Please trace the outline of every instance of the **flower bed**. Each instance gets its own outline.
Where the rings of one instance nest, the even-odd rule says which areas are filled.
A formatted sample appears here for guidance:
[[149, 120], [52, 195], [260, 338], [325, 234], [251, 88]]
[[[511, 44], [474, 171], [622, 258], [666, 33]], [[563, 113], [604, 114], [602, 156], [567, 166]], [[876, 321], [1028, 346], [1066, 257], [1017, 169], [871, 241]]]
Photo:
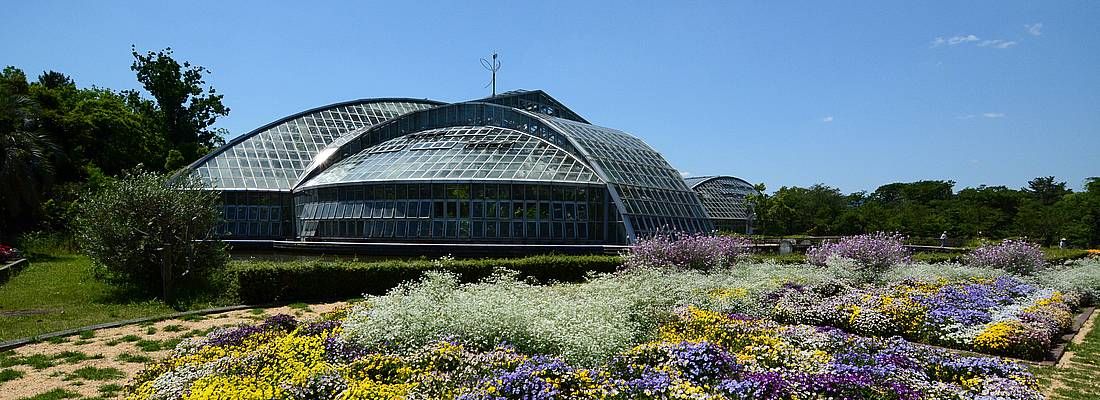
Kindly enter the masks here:
[[942, 350], [909, 343], [901, 339], [863, 338], [832, 329], [798, 325], [782, 325], [766, 320], [684, 307], [660, 328], [656, 339], [634, 347], [593, 366], [573, 365], [551, 355], [523, 354], [507, 344], [475, 349], [456, 340], [440, 340], [404, 353], [390, 353], [364, 348], [343, 339], [341, 317], [302, 324], [286, 316], [274, 316], [261, 325], [226, 329], [181, 343], [170, 358], [149, 366], [130, 386], [130, 399], [196, 399], [219, 398], [250, 399], [401, 399], [405, 398], [482, 400], [523, 399], [714, 399], [871, 398], [888, 399], [963, 398], [1040, 399], [1036, 380], [1023, 365], [994, 358], [957, 356]]
[[1041, 360], [1059, 335], [1070, 328], [1072, 321], [1072, 310], [1077, 304], [1076, 296], [1049, 289], [1040, 289], [1012, 277], [1005, 276], [992, 279], [975, 278], [953, 282], [943, 280], [932, 282], [911, 280], [883, 287], [868, 287], [846, 290], [788, 285], [771, 295], [775, 301], [774, 318], [784, 322], [834, 326], [861, 335], [888, 336], [897, 335], [915, 341], [986, 353]]

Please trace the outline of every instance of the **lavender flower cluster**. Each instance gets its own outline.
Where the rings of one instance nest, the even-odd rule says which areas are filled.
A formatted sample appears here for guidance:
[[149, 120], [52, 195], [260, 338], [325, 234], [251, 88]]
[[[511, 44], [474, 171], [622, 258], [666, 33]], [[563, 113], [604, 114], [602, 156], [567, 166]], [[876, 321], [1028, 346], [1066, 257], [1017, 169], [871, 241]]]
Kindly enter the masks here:
[[1045, 267], [1045, 260], [1043, 252], [1038, 245], [1024, 241], [1007, 239], [1000, 243], [982, 246], [975, 249], [965, 257], [966, 262], [973, 266], [1000, 269], [1019, 275], [1032, 275]]
[[881, 232], [876, 233], [844, 237], [834, 241], [827, 241], [817, 246], [812, 247], [806, 252], [807, 259], [810, 263], [823, 266], [829, 261], [838, 259], [849, 260], [855, 263], [858, 268], [876, 271], [881, 271], [893, 266], [910, 262], [909, 250], [904, 247], [904, 235]]
[[624, 255], [626, 268], [647, 266], [656, 267], [673, 267], [683, 269], [708, 270], [719, 267], [733, 265], [742, 257], [752, 253], [752, 241], [744, 237], [718, 236], [699, 234], [673, 233], [664, 232], [640, 240]]

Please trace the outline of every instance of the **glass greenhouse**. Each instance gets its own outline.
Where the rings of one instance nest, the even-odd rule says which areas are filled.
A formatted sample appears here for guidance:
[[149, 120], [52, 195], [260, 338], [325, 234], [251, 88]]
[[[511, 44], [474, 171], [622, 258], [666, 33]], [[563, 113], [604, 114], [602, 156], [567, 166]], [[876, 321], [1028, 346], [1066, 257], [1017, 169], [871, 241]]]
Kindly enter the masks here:
[[742, 179], [731, 176], [701, 176], [684, 178], [684, 182], [696, 193], [701, 202], [707, 215], [717, 230], [727, 232], [752, 233], [755, 212], [748, 200], [749, 196], [760, 194], [753, 185]]
[[585, 244], [603, 245], [626, 244], [661, 230], [709, 233], [724, 217], [715, 217], [706, 199], [709, 194], [685, 182], [660, 153], [629, 133], [594, 125], [542, 91], [512, 91], [488, 98], [451, 104], [418, 99], [368, 99], [335, 104], [292, 115], [245, 134], [192, 164], [191, 170], [224, 195], [225, 221], [218, 231], [222, 239], [279, 239], [311, 242]]

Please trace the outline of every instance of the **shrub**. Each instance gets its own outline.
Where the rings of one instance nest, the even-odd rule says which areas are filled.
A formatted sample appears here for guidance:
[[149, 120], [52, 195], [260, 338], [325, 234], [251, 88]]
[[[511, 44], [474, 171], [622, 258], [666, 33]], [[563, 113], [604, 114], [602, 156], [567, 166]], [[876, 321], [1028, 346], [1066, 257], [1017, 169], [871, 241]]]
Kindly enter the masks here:
[[742, 237], [714, 236], [699, 234], [684, 234], [660, 233], [652, 237], [642, 239], [630, 248], [625, 257], [625, 266], [629, 268], [642, 266], [671, 267], [686, 269], [706, 270], [733, 264], [741, 258], [750, 254], [752, 249], [752, 243], [750, 239]]
[[1002, 269], [1015, 274], [1024, 275], [1031, 275], [1045, 267], [1044, 254], [1038, 245], [1018, 240], [1006, 239], [1000, 243], [978, 247], [965, 257], [968, 264], [979, 267]]
[[462, 281], [471, 282], [489, 277], [496, 269], [506, 269], [518, 272], [520, 276], [544, 282], [555, 281], [580, 281], [593, 272], [611, 272], [622, 266], [622, 259], [617, 256], [589, 255], [585, 256], [542, 255], [529, 257], [505, 259], [429, 260], [394, 260], [374, 262], [334, 261], [312, 261], [278, 262], [252, 261], [231, 263], [229, 272], [240, 301], [250, 304], [258, 304], [281, 301], [347, 298], [370, 294], [382, 294], [405, 281], [417, 279], [429, 270], [444, 270], [457, 274]]
[[903, 242], [905, 238], [899, 234], [890, 234], [882, 232], [844, 237], [835, 241], [827, 241], [817, 246], [811, 247], [807, 252], [807, 259], [810, 263], [821, 266], [832, 260], [840, 259], [849, 260], [854, 264], [856, 268], [876, 272], [881, 272], [893, 266], [910, 262], [910, 255]]
[[[107, 182], [99, 191], [86, 194], [81, 201], [83, 209], [77, 220], [77, 231], [81, 247], [92, 259], [96, 276], [109, 282], [152, 293], [160, 292], [163, 277], [170, 282], [186, 276], [191, 282], [204, 280], [212, 270], [222, 267], [227, 259], [227, 254], [221, 242], [208, 240], [221, 216], [219, 193], [207, 189], [197, 178], [187, 175], [172, 179], [167, 175], [137, 170], [116, 181]], [[162, 277], [162, 264], [170, 267], [170, 275]]]

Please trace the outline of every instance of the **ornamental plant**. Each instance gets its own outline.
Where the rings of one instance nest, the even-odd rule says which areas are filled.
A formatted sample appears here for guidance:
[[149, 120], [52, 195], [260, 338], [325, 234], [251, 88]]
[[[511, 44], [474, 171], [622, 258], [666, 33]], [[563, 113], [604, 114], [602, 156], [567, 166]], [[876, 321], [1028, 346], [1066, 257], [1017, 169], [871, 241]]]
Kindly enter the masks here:
[[802, 325], [782, 325], [772, 321], [688, 306], [679, 308], [654, 336], [593, 365], [580, 365], [553, 354], [527, 352], [505, 343], [481, 350], [450, 339], [437, 339], [403, 352], [360, 346], [346, 340], [346, 326], [340, 317], [304, 323], [285, 316], [272, 317], [259, 326], [226, 328], [183, 341], [168, 359], [148, 366], [128, 385], [128, 399], [190, 400], [195, 399], [395, 399], [520, 400], [546, 399], [607, 400], [650, 399], [932, 399], [991, 398], [1010, 400], [1042, 399], [1037, 380], [1025, 364], [996, 358], [960, 356], [941, 349], [915, 345], [898, 338], [864, 338], [833, 329]]
[[174, 280], [183, 283], [201, 283], [213, 272], [222, 269], [228, 258], [224, 245], [212, 238], [213, 230], [222, 217], [220, 194], [208, 189], [197, 177], [185, 174], [175, 179], [163, 174], [137, 170], [120, 179], [110, 181], [97, 191], [86, 194], [80, 201], [81, 214], [77, 217], [77, 235], [82, 249], [92, 260], [96, 277], [114, 284], [153, 294], [164, 291], [171, 295], [170, 285]]
[[663, 267], [672, 267], [684, 269], [707, 270], [736, 263], [739, 259], [750, 254], [752, 250], [752, 241], [743, 237], [717, 236], [698, 234], [659, 233], [651, 237], [639, 240], [625, 255], [624, 267], [628, 268], [644, 266]]
[[1024, 275], [1032, 275], [1045, 267], [1044, 254], [1038, 245], [1020, 240], [1006, 239], [1000, 243], [978, 247], [965, 257], [968, 264], [979, 267], [1002, 269], [1015, 274]]
[[844, 260], [853, 263], [857, 269], [875, 272], [882, 272], [893, 266], [910, 262], [910, 255], [904, 244], [904, 235], [881, 232], [876, 233], [844, 237], [835, 241], [826, 241], [819, 245], [810, 248], [807, 252], [807, 260], [812, 264], [823, 266], [832, 261]]

